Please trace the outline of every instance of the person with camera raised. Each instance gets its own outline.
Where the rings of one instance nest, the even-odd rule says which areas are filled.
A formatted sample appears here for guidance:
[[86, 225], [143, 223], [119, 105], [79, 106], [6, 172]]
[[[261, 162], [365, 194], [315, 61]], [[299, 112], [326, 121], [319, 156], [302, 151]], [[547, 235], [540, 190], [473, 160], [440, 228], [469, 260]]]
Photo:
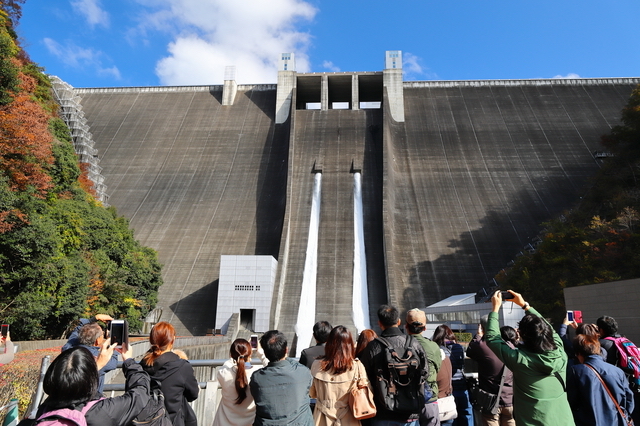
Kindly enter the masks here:
[[112, 317], [106, 314], [97, 314], [89, 319], [83, 318], [79, 320], [79, 324], [72, 332], [66, 344], [62, 347], [61, 351], [63, 352], [71, 348], [81, 346], [89, 350], [90, 352], [98, 362], [99, 377], [98, 388], [98, 392], [102, 394], [104, 386], [105, 374], [117, 368], [118, 358], [118, 352], [111, 351], [111, 357], [107, 359], [99, 358], [105, 338], [105, 333], [101, 326], [97, 323], [98, 321], [106, 323], [114, 320]]
[[514, 418], [518, 426], [536, 425], [543, 426], [571, 426], [575, 424], [566, 393], [566, 373], [568, 358], [559, 336], [545, 319], [525, 301], [521, 294], [508, 290], [513, 297], [512, 302], [524, 309], [526, 315], [519, 321], [519, 332], [523, 343], [514, 349], [502, 339], [499, 322], [499, 311], [503, 302], [501, 292], [497, 290], [491, 298], [492, 312], [489, 313], [485, 338], [486, 344], [513, 373], [514, 386], [513, 405]]
[[2, 335], [2, 346], [4, 346], [0, 355], [0, 366], [7, 364], [14, 359], [15, 349], [14, 345], [10, 338], [10, 334], [7, 330], [6, 336]]

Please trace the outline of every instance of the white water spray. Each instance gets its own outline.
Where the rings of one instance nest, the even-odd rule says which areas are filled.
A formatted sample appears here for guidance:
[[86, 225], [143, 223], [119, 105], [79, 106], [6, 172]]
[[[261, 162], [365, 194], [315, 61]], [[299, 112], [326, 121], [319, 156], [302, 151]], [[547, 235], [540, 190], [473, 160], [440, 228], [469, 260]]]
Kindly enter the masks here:
[[296, 357], [299, 357], [302, 350], [310, 344], [313, 333], [313, 325], [315, 324], [316, 302], [317, 266], [318, 250], [318, 238], [320, 214], [322, 173], [316, 173], [314, 183], [308, 241], [303, 276], [300, 301], [297, 319], [294, 329], [297, 336]]
[[368, 294], [367, 277], [366, 260], [364, 238], [364, 223], [361, 184], [361, 174], [357, 172], [354, 175], [354, 239], [353, 282], [352, 305], [352, 315], [354, 323], [358, 333], [365, 329], [370, 328]]

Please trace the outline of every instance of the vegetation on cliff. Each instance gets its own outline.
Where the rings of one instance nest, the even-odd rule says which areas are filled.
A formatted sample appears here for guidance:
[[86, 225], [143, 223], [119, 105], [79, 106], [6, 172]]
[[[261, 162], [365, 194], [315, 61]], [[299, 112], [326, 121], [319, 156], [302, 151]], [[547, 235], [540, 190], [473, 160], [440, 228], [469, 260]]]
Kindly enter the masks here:
[[613, 128], [610, 133], [602, 137], [602, 144], [614, 156], [605, 159], [588, 192], [574, 209], [546, 223], [535, 251], [518, 257], [513, 266], [501, 272], [496, 278], [502, 288], [508, 288], [523, 293], [539, 311], [559, 321], [564, 315], [563, 288], [635, 278], [640, 276], [640, 86], [633, 91], [621, 117], [622, 124]]
[[92, 185], [76, 156], [68, 128], [57, 115], [57, 103], [53, 100], [49, 79], [19, 46], [13, 25], [20, 16], [20, 0], [0, 0], [0, 322], [11, 324], [12, 340], [59, 338], [75, 319], [97, 313], [107, 313], [116, 318], [127, 318], [133, 329], [139, 328], [146, 313], [156, 305], [158, 288], [161, 284], [161, 268], [154, 250], [140, 245], [135, 239], [126, 219], [117, 215], [113, 208], [104, 208], [93, 196]]

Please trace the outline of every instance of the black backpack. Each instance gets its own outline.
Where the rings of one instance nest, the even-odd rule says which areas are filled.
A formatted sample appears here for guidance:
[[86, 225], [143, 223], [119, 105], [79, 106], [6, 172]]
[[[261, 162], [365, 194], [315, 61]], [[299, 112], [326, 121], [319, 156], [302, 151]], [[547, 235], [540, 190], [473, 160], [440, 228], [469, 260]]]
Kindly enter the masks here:
[[414, 340], [413, 336], [407, 335], [404, 346], [400, 353], [383, 338], [375, 338], [381, 344], [385, 357], [385, 365], [377, 365], [376, 390], [375, 395], [378, 399], [375, 404], [389, 411], [411, 414], [416, 414], [421, 412], [425, 404], [424, 385], [426, 374], [424, 369], [429, 368], [422, 363], [420, 357], [412, 347]]
[[150, 392], [150, 399], [148, 403], [145, 407], [131, 423], [135, 426], [173, 426], [165, 407], [165, 398], [160, 388], [160, 383], [153, 379]]

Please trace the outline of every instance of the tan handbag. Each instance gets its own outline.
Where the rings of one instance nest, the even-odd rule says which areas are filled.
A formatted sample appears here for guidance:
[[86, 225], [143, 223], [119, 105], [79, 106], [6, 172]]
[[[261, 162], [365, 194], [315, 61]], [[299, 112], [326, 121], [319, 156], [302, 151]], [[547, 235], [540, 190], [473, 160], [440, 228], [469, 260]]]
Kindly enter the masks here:
[[355, 360], [354, 365], [356, 371], [349, 394], [349, 405], [355, 419], [360, 420], [372, 418], [376, 415], [376, 407], [373, 398], [372, 392], [368, 385], [368, 380], [362, 381], [359, 374], [361, 363], [357, 360]]

